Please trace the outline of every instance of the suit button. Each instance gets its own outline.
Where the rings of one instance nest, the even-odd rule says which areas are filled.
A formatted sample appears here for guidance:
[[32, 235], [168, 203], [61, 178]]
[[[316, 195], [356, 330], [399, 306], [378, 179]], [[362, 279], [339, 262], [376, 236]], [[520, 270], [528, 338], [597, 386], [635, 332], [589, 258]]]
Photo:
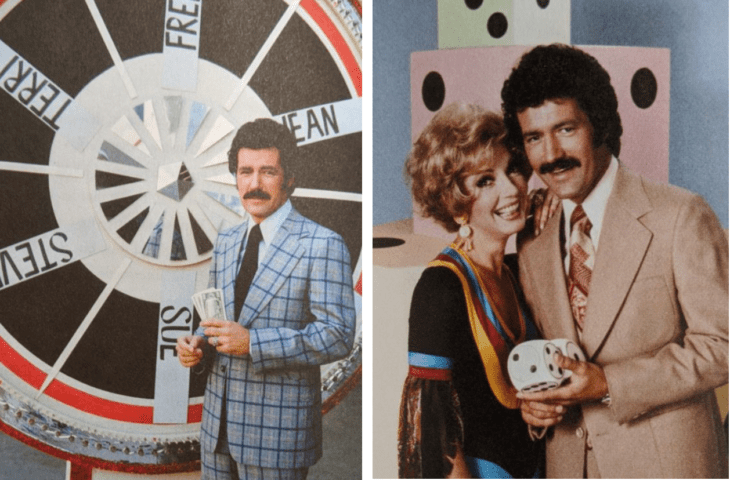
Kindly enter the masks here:
[[585, 434], [585, 433], [582, 427], [580, 427], [576, 429], [576, 436], [579, 438], [583, 438]]

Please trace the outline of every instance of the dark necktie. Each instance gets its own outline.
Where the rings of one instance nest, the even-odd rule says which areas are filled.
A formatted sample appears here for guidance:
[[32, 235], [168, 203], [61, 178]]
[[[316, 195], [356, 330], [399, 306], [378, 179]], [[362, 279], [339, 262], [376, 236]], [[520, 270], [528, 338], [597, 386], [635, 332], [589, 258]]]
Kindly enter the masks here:
[[257, 223], [251, 230], [249, 234], [243, 259], [236, 280], [234, 302], [235, 314], [234, 321], [238, 320], [243, 305], [258, 266], [258, 258], [259, 244], [262, 239], [262, 235], [260, 227]]
[[571, 216], [570, 258], [568, 279], [569, 295], [572, 312], [580, 334], [583, 329], [590, 283], [595, 256], [594, 248], [589, 233], [592, 226], [581, 205], [578, 205]]

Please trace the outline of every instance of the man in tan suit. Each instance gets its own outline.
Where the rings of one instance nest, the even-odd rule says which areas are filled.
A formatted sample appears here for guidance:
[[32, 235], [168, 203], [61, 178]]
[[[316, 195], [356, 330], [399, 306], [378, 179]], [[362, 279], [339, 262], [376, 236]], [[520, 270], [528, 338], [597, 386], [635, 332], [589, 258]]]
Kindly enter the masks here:
[[535, 172], [561, 200], [563, 210], [551, 218], [540, 235], [521, 240], [519, 252], [521, 282], [534, 317], [545, 338], [568, 338], [583, 346], [588, 362], [557, 356], [558, 366], [574, 372], [568, 384], [550, 391], [522, 395], [522, 416], [532, 427], [550, 427], [547, 436], [547, 477], [593, 478], [728, 477], [728, 449], [713, 389], [728, 382], [728, 244], [717, 218], [701, 197], [676, 187], [654, 184], [630, 172], [618, 160], [622, 130], [615, 93], [607, 73], [594, 58], [571, 46], [539, 46], [524, 55], [505, 83], [501, 95], [511, 144], [526, 154]]

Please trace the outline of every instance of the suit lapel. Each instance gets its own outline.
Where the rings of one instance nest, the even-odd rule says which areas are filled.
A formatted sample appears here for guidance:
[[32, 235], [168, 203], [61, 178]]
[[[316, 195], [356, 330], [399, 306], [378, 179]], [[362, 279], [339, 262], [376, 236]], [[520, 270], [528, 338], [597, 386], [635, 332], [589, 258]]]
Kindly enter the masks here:
[[246, 328], [269, 303], [276, 293], [282, 286], [305, 253], [305, 249], [298, 241], [307, 234], [303, 227], [303, 217], [293, 208], [289, 215], [280, 228], [272, 242], [267, 248], [265, 257], [259, 266], [242, 309], [241, 322]]
[[533, 277], [532, 284], [537, 290], [540, 297], [540, 304], [544, 313], [543, 318], [540, 322], [543, 329], [549, 328], [549, 331], [541, 332], [549, 338], [567, 338], [577, 342], [577, 336], [568, 299], [561, 243], [562, 214], [553, 216], [546, 225], [542, 233], [535, 239], [530, 247], [531, 251], [529, 256], [530, 262], [527, 266], [527, 271]]
[[651, 204], [644, 191], [639, 178], [620, 167], [616, 179], [613, 190], [607, 203], [594, 269], [591, 280], [583, 337], [583, 346], [589, 360], [594, 358], [598, 353], [617, 317], [642, 262], [653, 235], [638, 219], [651, 209]]
[[236, 321], [235, 316], [235, 283], [238, 272], [238, 257], [247, 231], [248, 219], [239, 226], [234, 235], [230, 237], [229, 244], [225, 246], [222, 263], [223, 275], [222, 288], [225, 301], [226, 314], [227, 318]]

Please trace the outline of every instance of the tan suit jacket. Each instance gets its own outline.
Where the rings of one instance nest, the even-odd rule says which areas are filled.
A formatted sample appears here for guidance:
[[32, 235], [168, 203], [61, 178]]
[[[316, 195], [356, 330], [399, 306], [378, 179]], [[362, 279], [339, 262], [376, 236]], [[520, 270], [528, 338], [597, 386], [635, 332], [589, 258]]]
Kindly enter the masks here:
[[[583, 476], [585, 448], [592, 448], [602, 478], [728, 477], [726, 440], [713, 389], [728, 382], [728, 242], [714, 213], [702, 198], [673, 186], [653, 184], [620, 167], [606, 208], [588, 300], [582, 345], [588, 359], [604, 368], [613, 405], [609, 407], [597, 402], [572, 409], [547, 437], [547, 477], [572, 478]], [[554, 215], [540, 236], [521, 242], [519, 254], [521, 282], [536, 321], [545, 338], [567, 338], [578, 341], [568, 300], [562, 250], [562, 215]]]

